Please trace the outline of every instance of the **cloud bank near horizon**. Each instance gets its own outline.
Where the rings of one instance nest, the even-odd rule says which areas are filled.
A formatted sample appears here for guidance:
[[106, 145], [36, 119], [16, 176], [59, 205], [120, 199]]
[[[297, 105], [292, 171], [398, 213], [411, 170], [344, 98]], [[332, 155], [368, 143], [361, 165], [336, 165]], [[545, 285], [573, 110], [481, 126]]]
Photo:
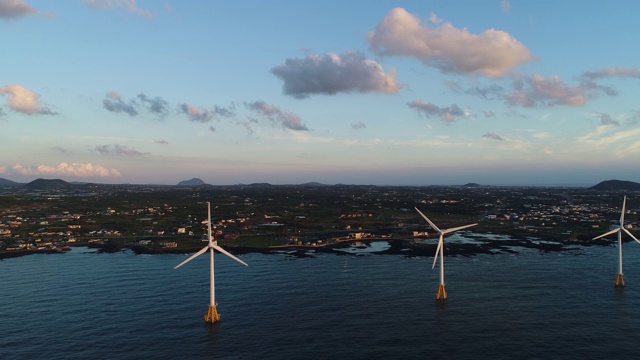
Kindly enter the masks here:
[[110, 169], [99, 164], [85, 163], [79, 163], [77, 162], [71, 163], [62, 162], [55, 165], [46, 165], [24, 166], [17, 163], [7, 167], [0, 167], [0, 174], [28, 176], [63, 176], [87, 178], [93, 178], [98, 177], [102, 178], [111, 177], [121, 177], [122, 175], [119, 171], [113, 168]]

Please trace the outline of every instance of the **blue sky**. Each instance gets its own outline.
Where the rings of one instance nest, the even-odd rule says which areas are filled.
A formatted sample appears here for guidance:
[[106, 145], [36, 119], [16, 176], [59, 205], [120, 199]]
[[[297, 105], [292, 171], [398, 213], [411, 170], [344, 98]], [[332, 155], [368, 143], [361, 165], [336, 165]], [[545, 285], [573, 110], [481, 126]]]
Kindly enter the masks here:
[[316, 181], [329, 184], [418, 185], [479, 183], [500, 185], [591, 184], [610, 179], [640, 181], [640, 119], [638, 53], [640, 1], [561, 1], [270, 1], [0, 0], [0, 177], [21, 182], [47, 178], [104, 183], [173, 184], [196, 176], [210, 184], [264, 183], [289, 184]]

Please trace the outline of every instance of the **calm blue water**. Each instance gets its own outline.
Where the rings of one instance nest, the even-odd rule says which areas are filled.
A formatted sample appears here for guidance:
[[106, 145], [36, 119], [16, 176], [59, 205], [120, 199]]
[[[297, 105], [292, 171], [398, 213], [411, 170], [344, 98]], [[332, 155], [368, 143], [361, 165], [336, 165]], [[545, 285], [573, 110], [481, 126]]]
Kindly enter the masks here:
[[217, 294], [222, 321], [217, 326], [204, 325], [203, 318], [208, 306], [208, 261], [205, 255], [179, 269], [173, 270], [187, 255], [96, 254], [82, 247], [61, 255], [36, 255], [0, 261], [0, 359], [397, 359], [401, 358], [458, 359], [496, 358], [501, 359], [631, 359], [640, 357], [640, 246], [625, 243], [625, 277], [629, 285], [620, 291], [613, 287], [617, 266], [616, 247], [588, 247], [569, 252], [544, 254], [526, 249], [519, 255], [503, 255], [445, 258], [448, 302], [439, 305], [434, 301], [438, 283], [438, 270], [430, 270], [432, 258], [372, 255], [360, 256], [322, 255], [301, 259], [278, 255], [248, 254], [240, 257], [251, 266], [245, 267], [221, 255], [216, 256]]

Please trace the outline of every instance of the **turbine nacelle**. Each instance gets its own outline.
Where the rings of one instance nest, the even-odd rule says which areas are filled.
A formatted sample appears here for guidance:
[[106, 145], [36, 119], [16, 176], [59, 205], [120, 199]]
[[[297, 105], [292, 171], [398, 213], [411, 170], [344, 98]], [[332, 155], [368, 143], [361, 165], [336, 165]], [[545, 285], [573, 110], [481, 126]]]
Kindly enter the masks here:
[[441, 230], [425, 215], [415, 206], [415, 210], [428, 222], [432, 229], [433, 229], [438, 233], [439, 237], [438, 244], [434, 258], [434, 261], [431, 269], [435, 268], [436, 263], [440, 254], [442, 251], [444, 235], [452, 233], [456, 231], [478, 225], [477, 223], [447, 229]]

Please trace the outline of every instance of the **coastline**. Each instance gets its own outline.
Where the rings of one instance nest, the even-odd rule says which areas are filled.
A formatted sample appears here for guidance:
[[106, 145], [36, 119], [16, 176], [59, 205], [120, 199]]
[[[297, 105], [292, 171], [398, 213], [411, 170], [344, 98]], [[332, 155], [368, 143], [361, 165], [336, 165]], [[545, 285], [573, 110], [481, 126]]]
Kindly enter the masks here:
[[[377, 251], [363, 251], [369, 254], [380, 255], [400, 255], [408, 257], [433, 257], [437, 244], [432, 237], [428, 237], [405, 239], [382, 237], [374, 237], [363, 239], [345, 240], [334, 243], [327, 243], [319, 245], [300, 245], [294, 244], [258, 247], [234, 245], [232, 241], [221, 245], [230, 252], [237, 255], [253, 253], [272, 254], [283, 254], [295, 257], [309, 257], [316, 253], [330, 253], [340, 255], [361, 256], [362, 252], [349, 250], [357, 249], [366, 250], [372, 242], [384, 242], [388, 243], [388, 248]], [[526, 237], [518, 235], [510, 235], [487, 233], [477, 233], [471, 232], [464, 235], [468, 242], [445, 242], [447, 256], [473, 256], [481, 254], [497, 255], [502, 254], [517, 254], [524, 249], [537, 250], [544, 253], [570, 251], [575, 250], [579, 247], [600, 246], [612, 246], [613, 242], [604, 240], [594, 241], [589, 237], [585, 236], [578, 239], [564, 240], [556, 240], [540, 237]], [[0, 252], [0, 260], [36, 254], [57, 254], [64, 253], [74, 247], [85, 247], [96, 249], [98, 253], [114, 253], [129, 250], [137, 255], [146, 254], [156, 255], [169, 254], [187, 254], [199, 251], [202, 247], [158, 248], [154, 249], [144, 245], [132, 244], [117, 245], [111, 244], [85, 243], [76, 243], [71, 246], [66, 246], [61, 248], [47, 249], [14, 250]]]

